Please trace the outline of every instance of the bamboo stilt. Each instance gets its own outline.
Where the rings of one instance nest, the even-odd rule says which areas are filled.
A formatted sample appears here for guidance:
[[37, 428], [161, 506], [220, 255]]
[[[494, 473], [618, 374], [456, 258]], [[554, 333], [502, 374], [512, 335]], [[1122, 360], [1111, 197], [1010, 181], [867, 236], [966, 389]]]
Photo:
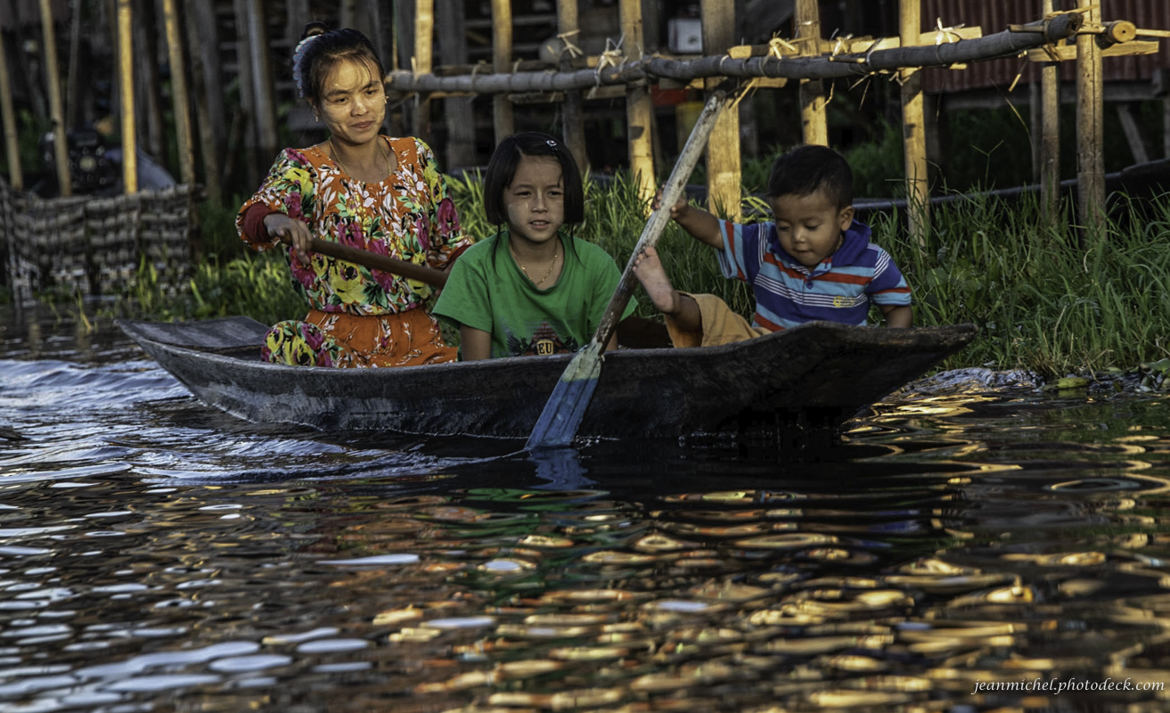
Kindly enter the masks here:
[[[499, 73], [511, 70], [513, 40], [511, 0], [491, 0], [491, 8], [493, 32], [492, 41], [493, 71]], [[514, 133], [514, 117], [512, 104], [507, 96], [500, 95], [493, 98], [493, 121], [496, 144]]]
[[72, 196], [72, 183], [68, 159], [68, 151], [57, 54], [54, 23], [50, 0], [40, 0], [40, 9], [43, 31], [43, 40], [51, 119], [53, 126], [55, 167], [58, 181], [59, 195], [64, 196]]
[[[431, 73], [433, 65], [434, 5], [434, 0], [416, 0], [415, 9], [413, 70], [420, 73]], [[414, 135], [428, 142], [431, 133], [430, 100], [425, 96], [418, 96], [417, 101], [417, 109], [413, 131]]]
[[137, 152], [134, 89], [133, 56], [132, 49], [133, 45], [132, 0], [117, 0], [118, 51], [119, 57], [119, 76], [121, 107], [123, 186], [125, 194], [133, 194], [138, 192], [137, 170]]
[[[829, 142], [826, 108], [827, 98], [825, 93], [823, 80], [815, 80], [801, 79], [799, 86], [799, 97], [801, 109], [802, 133], [804, 143], [828, 146]], [[808, 54], [819, 54], [816, 50], [821, 38], [818, 0], [797, 0], [795, 5], [796, 35], [797, 39], [806, 41], [801, 45], [814, 50]]]
[[[648, 87], [645, 83], [630, 83], [626, 89], [627, 139], [630, 171], [636, 181], [639, 196], [646, 201], [647, 209], [656, 191], [653, 158], [653, 108]], [[640, 0], [620, 0], [620, 12], [624, 51], [627, 57], [638, 57], [643, 53], [643, 26]]]
[[278, 149], [274, 93], [269, 57], [267, 31], [264, 12], [261, 0], [247, 0], [248, 32], [251, 70], [253, 75], [256, 126], [259, 151], [263, 160], [270, 161], [274, 158]]
[[218, 35], [213, 10], [210, 4], [202, 2], [184, 2], [184, 8], [187, 14], [188, 45], [192, 50], [192, 70], [196, 92], [196, 108], [200, 137], [200, 156], [203, 168], [206, 193], [209, 200], [216, 203], [220, 201], [223, 170], [221, 158], [225, 152], [227, 132], [222, 94], [219, 85], [220, 68], [218, 48]]
[[[1086, 33], [1077, 36], [1077, 141], [1079, 220], [1093, 234], [1099, 234], [1104, 227], [1105, 187], [1103, 151], [1103, 87], [1101, 51], [1094, 35]], [[1100, 0], [1078, 0], [1087, 23], [1101, 23]]]
[[12, 97], [12, 91], [3, 32], [0, 32], [0, 119], [3, 123], [5, 147], [9, 172], [9, 185], [17, 192], [23, 191], [24, 187], [22, 169], [20, 160], [18, 132]]
[[[577, 90], [565, 91], [562, 107], [562, 136], [581, 171], [585, 172], [589, 166], [588, 157], [585, 144], [584, 121], [584, 103], [581, 91]], [[566, 43], [578, 41], [577, 33], [579, 29], [579, 13], [577, 0], [557, 0], [558, 32]], [[563, 51], [559, 67], [563, 71], [569, 70], [570, 52]]]
[[[473, 98], [464, 96], [447, 96], [442, 101], [442, 109], [447, 131], [446, 155], [443, 166], [448, 170], [476, 165], [475, 122], [468, 118], [474, 116]], [[440, 56], [447, 62], [466, 62], [468, 57], [465, 30], [465, 3], [461, 0], [440, 0], [436, 13]]]
[[178, 148], [181, 180], [186, 185], [194, 185], [195, 181], [192, 136], [186, 77], [186, 68], [176, 6], [177, 0], [163, 0], [164, 20], [171, 76], [173, 109]]
[[[708, 199], [708, 208], [717, 215], [722, 214], [733, 220], [741, 219], [742, 186], [739, 118], [737, 110], [732, 109], [720, 113], [710, 136], [706, 151]], [[704, 52], [709, 54], [724, 53], [735, 41], [735, 0], [704, 0], [701, 4], [701, 16]]]
[[[1040, 177], [1042, 214], [1049, 225], [1055, 224], [1059, 216], [1060, 193], [1060, 89], [1059, 66], [1055, 61], [1041, 65], [1041, 138], [1040, 159], [1038, 163]], [[1042, 11], [1045, 16], [1054, 10], [1054, 0], [1042, 0]]]
[[[911, 239], [921, 248], [924, 244], [929, 227], [929, 191], [927, 177], [927, 165], [924, 108], [921, 71], [914, 69], [901, 69], [900, 73], [906, 188]], [[920, 0], [899, 0], [900, 35], [902, 46], [907, 47], [916, 43], [921, 35], [921, 13]]]

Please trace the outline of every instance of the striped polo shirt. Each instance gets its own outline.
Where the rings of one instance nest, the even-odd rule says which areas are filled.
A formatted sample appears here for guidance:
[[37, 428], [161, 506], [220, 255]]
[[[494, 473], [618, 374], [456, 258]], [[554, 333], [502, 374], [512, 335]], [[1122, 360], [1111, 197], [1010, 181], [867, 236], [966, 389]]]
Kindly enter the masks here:
[[870, 241], [870, 228], [855, 220], [846, 232], [840, 248], [810, 271], [790, 255], [780, 246], [774, 222], [742, 224], [721, 220], [720, 227], [723, 238], [723, 251], [717, 256], [724, 277], [747, 281], [752, 287], [756, 304], [753, 325], [776, 332], [808, 321], [821, 320], [864, 326], [872, 302], [879, 305], [911, 305], [911, 289], [887, 252]]

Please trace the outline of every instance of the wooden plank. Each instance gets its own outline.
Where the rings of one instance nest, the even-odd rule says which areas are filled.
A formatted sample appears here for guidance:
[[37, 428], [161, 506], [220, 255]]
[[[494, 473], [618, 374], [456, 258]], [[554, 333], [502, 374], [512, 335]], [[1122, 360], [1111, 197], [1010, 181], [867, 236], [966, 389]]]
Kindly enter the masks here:
[[[446, 157], [442, 167], [446, 170], [476, 166], [475, 122], [468, 119], [474, 116], [473, 99], [467, 96], [451, 96], [443, 98], [442, 110], [447, 131]], [[461, 0], [439, 0], [436, 10], [439, 52], [446, 62], [467, 62], [467, 51], [464, 22], [465, 18], [465, 3]], [[439, 98], [432, 94], [431, 99]]]
[[[1100, 235], [1105, 225], [1105, 191], [1103, 145], [1103, 84], [1101, 51], [1093, 34], [1082, 34], [1077, 36], [1077, 150], [1078, 172], [1078, 211], [1080, 224], [1094, 235]], [[1078, 0], [1087, 24], [1099, 24], [1102, 16], [1098, 0]]]
[[218, 31], [215, 23], [214, 8], [207, 2], [185, 2], [183, 6], [187, 16], [187, 30], [192, 62], [198, 65], [191, 68], [195, 86], [196, 110], [200, 140], [200, 157], [203, 170], [203, 179], [208, 200], [217, 204], [221, 201], [223, 166], [221, 158], [226, 151], [227, 136], [226, 121], [221, 84]]
[[40, 0], [40, 10], [43, 32], [44, 59], [47, 78], [50, 107], [50, 117], [53, 124], [54, 148], [54, 158], [60, 196], [72, 196], [72, 184], [68, 158], [68, 149], [63, 108], [55, 32], [55, 27], [50, 0]]
[[[828, 146], [829, 142], [826, 108], [827, 100], [823, 80], [801, 79], [799, 86], [799, 100], [801, 109], [802, 134], [804, 143]], [[821, 39], [821, 28], [819, 15], [818, 0], [795, 0], [796, 38], [805, 41], [800, 43], [799, 47], [808, 47], [810, 42], [815, 46]]]
[[[627, 140], [629, 167], [638, 188], [639, 196], [646, 201], [647, 210], [656, 190], [653, 157], [653, 107], [648, 86], [642, 82], [628, 84], [626, 92]], [[627, 58], [641, 57], [644, 41], [641, 0], [620, 0], [620, 13], [624, 52]]]
[[[906, 188], [911, 239], [921, 248], [924, 244], [929, 227], [929, 193], [927, 165], [922, 71], [914, 69], [901, 69], [900, 73]], [[920, 0], [899, 0], [899, 18], [901, 35], [905, 44], [921, 35], [921, 13]]]
[[[1120, 44], [1116, 44], [1099, 51], [1102, 57], [1113, 57], [1157, 54], [1160, 50], [1161, 44], [1157, 41], [1147, 41], [1135, 40]], [[1077, 57], [1077, 49], [1076, 45], [1057, 44], [1027, 51], [1027, 58], [1032, 62], [1074, 61]]]
[[9, 184], [16, 192], [24, 191], [23, 175], [19, 153], [19, 140], [15, 113], [12, 98], [12, 91], [5, 45], [2, 32], [0, 32], [0, 119], [3, 123], [6, 155], [9, 172]]
[[136, 154], [137, 150], [136, 139], [134, 91], [133, 55], [132, 40], [133, 33], [132, 0], [117, 0], [117, 12], [119, 71], [119, 78], [123, 164], [123, 188], [125, 194], [132, 194], [138, 191]]
[[192, 136], [186, 77], [186, 66], [180, 33], [175, 0], [163, 0], [165, 32], [168, 48], [172, 88], [171, 92], [180, 167], [180, 175], [183, 183], [190, 186], [195, 184]]
[[[493, 71], [497, 73], [506, 73], [511, 70], [513, 39], [512, 12], [510, 0], [491, 0], [492, 28], [492, 45]], [[512, 105], [506, 96], [498, 95], [493, 98], [493, 122], [495, 134], [495, 141], [497, 145], [505, 138], [514, 133], [514, 114]]]

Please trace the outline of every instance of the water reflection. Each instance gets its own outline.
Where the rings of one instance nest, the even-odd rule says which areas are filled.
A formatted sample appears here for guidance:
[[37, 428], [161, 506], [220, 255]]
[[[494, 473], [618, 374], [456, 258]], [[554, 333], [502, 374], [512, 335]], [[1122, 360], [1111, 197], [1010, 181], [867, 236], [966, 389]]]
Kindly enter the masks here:
[[45, 350], [0, 357], [0, 427], [0, 485], [0, 709], [16, 711], [99, 710], [563, 711], [833, 711], [1164, 710], [1168, 693], [1148, 690], [976, 690], [977, 684], [1061, 681], [1161, 683], [1170, 667], [1170, 535], [1165, 524], [1170, 465], [1168, 402], [1158, 398], [1073, 399], [1030, 392], [905, 394], [879, 405], [853, 424], [838, 448], [812, 457], [720, 446], [594, 444], [541, 459], [482, 441], [419, 442], [371, 435], [340, 438], [243, 424], [199, 406], [164, 373], [140, 358], [85, 361]]

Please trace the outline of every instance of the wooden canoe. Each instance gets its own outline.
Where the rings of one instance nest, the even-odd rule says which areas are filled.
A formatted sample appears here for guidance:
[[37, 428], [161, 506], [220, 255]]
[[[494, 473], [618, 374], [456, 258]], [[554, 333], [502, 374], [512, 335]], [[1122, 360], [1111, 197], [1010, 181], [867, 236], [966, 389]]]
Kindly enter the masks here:
[[[606, 365], [579, 430], [581, 438], [646, 439], [729, 434], [789, 438], [795, 433], [836, 428], [860, 409], [915, 378], [968, 343], [976, 332], [974, 325], [903, 329], [856, 327], [816, 321], [747, 342], [708, 348], [622, 349], [605, 355]], [[259, 347], [268, 326], [246, 317], [232, 317], [188, 323], [119, 321], [119, 326], [202, 402], [252, 422], [302, 425], [323, 431], [379, 431], [404, 434], [488, 436], [502, 438], [526, 438], [572, 354], [513, 358], [386, 369], [345, 369], [275, 365], [259, 360]]]

